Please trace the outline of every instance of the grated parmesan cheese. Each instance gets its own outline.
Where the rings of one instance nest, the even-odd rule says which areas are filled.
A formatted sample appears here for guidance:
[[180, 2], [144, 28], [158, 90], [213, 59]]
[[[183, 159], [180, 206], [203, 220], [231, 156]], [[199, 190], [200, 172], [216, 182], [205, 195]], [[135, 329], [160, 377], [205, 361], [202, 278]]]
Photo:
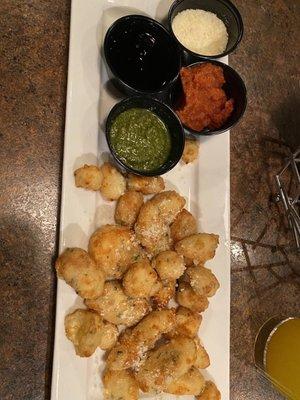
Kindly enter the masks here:
[[177, 14], [172, 23], [172, 28], [175, 36], [182, 45], [188, 49], [198, 54], [205, 55], [217, 55], [223, 52], [226, 48], [228, 40], [228, 35], [225, 24], [214, 13], [198, 9], [187, 9]]

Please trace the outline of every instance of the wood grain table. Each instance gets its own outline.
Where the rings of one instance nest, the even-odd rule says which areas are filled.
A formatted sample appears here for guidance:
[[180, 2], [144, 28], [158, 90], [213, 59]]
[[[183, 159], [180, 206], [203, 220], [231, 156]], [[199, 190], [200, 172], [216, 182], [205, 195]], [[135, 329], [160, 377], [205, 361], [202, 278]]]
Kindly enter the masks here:
[[[70, 6], [70, 0], [0, 0], [0, 49], [1, 53], [0, 72], [0, 317], [0, 400], [43, 400], [49, 398], [54, 327], [55, 287], [56, 281], [52, 263], [56, 255], [62, 160]], [[294, 148], [299, 138], [300, 97], [299, 92], [299, 50], [300, 4], [298, 0], [237, 0], [236, 4], [244, 17], [245, 33], [242, 43], [230, 59], [230, 64], [240, 72], [248, 87], [248, 108], [243, 121], [231, 132], [231, 171], [232, 291], [231, 326], [231, 400], [276, 400], [281, 397], [256, 375], [252, 360], [253, 343], [258, 327], [269, 317], [275, 314], [299, 314], [300, 288], [300, 273], [299, 258], [291, 249], [291, 240], [280, 207], [270, 201], [270, 195], [274, 192], [273, 175], [279, 169], [286, 152], [286, 144]]]

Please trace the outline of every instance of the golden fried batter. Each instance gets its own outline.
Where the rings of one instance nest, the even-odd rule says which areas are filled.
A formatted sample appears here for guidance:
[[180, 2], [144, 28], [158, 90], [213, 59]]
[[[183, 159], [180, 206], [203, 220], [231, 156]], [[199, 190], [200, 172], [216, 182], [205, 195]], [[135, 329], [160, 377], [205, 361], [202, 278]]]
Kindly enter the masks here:
[[183, 209], [177, 216], [173, 223], [170, 227], [170, 232], [171, 238], [173, 242], [177, 242], [187, 237], [196, 233], [197, 231], [197, 223], [195, 218], [190, 212], [185, 209]]
[[149, 252], [153, 254], [153, 249], [157, 248], [159, 244], [168, 234], [169, 226], [174, 220], [185, 204], [184, 198], [174, 191], [166, 191], [157, 194], [142, 206], [135, 227], [135, 231], [138, 239], [141, 243]]
[[180, 277], [184, 273], [185, 267], [183, 260], [183, 257], [179, 256], [176, 251], [168, 250], [160, 253], [152, 260], [152, 265], [156, 270], [160, 278], [165, 280], [174, 281]]
[[146, 250], [149, 255], [154, 256], [164, 251], [166, 251], [170, 249], [171, 247], [171, 243], [168, 230], [167, 230], [165, 234], [160, 237], [160, 240], [152, 243], [147, 246]]
[[210, 359], [208, 354], [204, 347], [201, 345], [199, 337], [194, 338], [197, 350], [196, 353], [197, 353], [196, 360], [194, 364], [194, 366], [200, 369], [205, 369], [209, 367], [210, 363]]
[[209, 304], [207, 297], [197, 294], [188, 283], [184, 282], [180, 282], [179, 285], [178, 289], [176, 293], [176, 300], [178, 303], [180, 305], [190, 309], [192, 311], [200, 313], [206, 310]]
[[168, 250], [158, 254], [152, 261], [152, 265], [156, 270], [162, 280], [168, 280], [173, 281], [177, 279], [184, 273], [185, 267], [183, 257], [178, 255], [175, 251]]
[[107, 359], [107, 364], [110, 369], [119, 370], [137, 366], [143, 357], [145, 352], [153, 347], [157, 341], [163, 334], [172, 330], [175, 324], [175, 312], [171, 308], [159, 311], [153, 311], [146, 316], [128, 333], [123, 334], [119, 341], [110, 352]]
[[141, 297], [150, 298], [150, 296], [156, 292], [157, 288], [158, 277], [156, 272], [150, 264], [149, 260], [146, 258], [133, 264], [130, 267], [123, 277], [123, 285], [124, 291], [128, 296], [135, 297]]
[[89, 241], [88, 250], [90, 255], [95, 261], [98, 267], [103, 270], [106, 278], [121, 278], [131, 264], [142, 257], [142, 250], [135, 239], [134, 232], [127, 227], [112, 225], [105, 225], [94, 232]]
[[103, 175], [101, 171], [97, 166], [93, 165], [89, 165], [85, 164], [84, 166], [79, 168], [74, 172], [75, 182], [75, 186], [78, 187], [84, 188], [90, 190], [96, 191], [100, 190], [102, 183], [103, 179]]
[[218, 245], [219, 241], [219, 236], [214, 234], [198, 233], [185, 238], [181, 240], [175, 244], [175, 250], [180, 254], [189, 259], [193, 260], [194, 264], [203, 264], [214, 257], [216, 249]]
[[168, 337], [181, 336], [186, 336], [192, 338], [196, 336], [200, 326], [202, 319], [201, 315], [185, 307], [179, 306], [176, 311], [176, 322], [175, 329], [171, 331], [167, 334]]
[[86, 300], [87, 307], [98, 312], [104, 319], [115, 324], [120, 324], [128, 326], [136, 324], [145, 314], [149, 312], [150, 308], [149, 302], [145, 299], [141, 298], [130, 298], [125, 294], [119, 281], [113, 280], [105, 282], [103, 295], [96, 299], [92, 300]]
[[139, 396], [139, 387], [132, 372], [128, 370], [116, 371], [109, 370], [105, 370], [103, 375], [104, 395], [104, 400], [138, 400]]
[[76, 354], [82, 357], [89, 357], [94, 353], [97, 347], [99, 347], [104, 350], [110, 349], [116, 342], [118, 334], [118, 330], [116, 326], [103, 320], [100, 315], [93, 311], [89, 310], [78, 309], [65, 317], [65, 330], [67, 338], [73, 342], [75, 348]]
[[178, 395], [197, 395], [202, 392], [205, 386], [205, 379], [197, 368], [191, 367], [187, 372], [176, 380], [169, 384], [164, 391], [171, 394]]
[[201, 394], [195, 397], [196, 400], [221, 400], [221, 394], [214, 383], [211, 381], [206, 381], [204, 390], [203, 390]]
[[182, 158], [183, 162], [187, 164], [197, 160], [199, 152], [199, 142], [196, 140], [186, 139], [183, 153]]
[[103, 177], [102, 185], [101, 186], [100, 191], [103, 197], [108, 200], [116, 200], [122, 195], [123, 195], [126, 189], [126, 181], [123, 175], [113, 166], [107, 162], [100, 167]]
[[197, 294], [206, 296], [207, 297], [213, 297], [216, 292], [220, 286], [218, 281], [214, 274], [213, 274], [211, 270], [201, 266], [193, 266], [186, 269], [185, 276], [187, 277], [190, 284], [193, 289]]
[[155, 194], [160, 192], [165, 189], [165, 186], [163, 178], [159, 176], [157, 177], [153, 177], [139, 176], [131, 174], [129, 176], [127, 186], [128, 184], [128, 189], [135, 190], [140, 192], [146, 195], [151, 194]]
[[160, 390], [166, 390], [170, 384], [185, 374], [194, 364], [196, 357], [196, 347], [193, 339], [178, 336], [172, 339], [169, 343], [163, 344], [154, 350], [150, 351], [145, 361], [141, 366], [139, 370], [136, 374], [136, 378], [141, 389], [145, 392]]
[[176, 281], [164, 280], [160, 282], [160, 286], [156, 292], [152, 297], [153, 307], [156, 309], [161, 309], [167, 306], [169, 302], [175, 295], [175, 293]]
[[136, 221], [138, 215], [141, 207], [143, 204], [143, 195], [137, 191], [129, 190], [122, 195], [118, 200], [115, 211], [115, 220], [118, 224], [127, 226], [132, 227]]
[[85, 250], [78, 248], [67, 248], [59, 257], [56, 261], [55, 266], [58, 277], [65, 280], [81, 297], [91, 299], [97, 298], [102, 294], [104, 286], [104, 281], [105, 279], [103, 271], [98, 267]]

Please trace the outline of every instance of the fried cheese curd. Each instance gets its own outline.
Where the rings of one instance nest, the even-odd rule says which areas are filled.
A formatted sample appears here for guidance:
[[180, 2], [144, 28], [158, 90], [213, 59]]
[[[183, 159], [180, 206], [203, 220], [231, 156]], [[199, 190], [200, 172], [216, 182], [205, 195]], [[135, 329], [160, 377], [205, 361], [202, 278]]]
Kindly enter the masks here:
[[65, 280], [65, 282], [71, 286], [82, 298], [90, 299], [94, 299], [100, 296], [103, 293], [105, 277], [103, 272], [85, 250], [78, 248], [68, 248], [57, 258], [55, 265], [58, 277]]
[[234, 103], [233, 99], [227, 99], [225, 91], [221, 88], [225, 83], [224, 73], [221, 67], [208, 63], [204, 63], [199, 65], [191, 67], [183, 67], [180, 72], [181, 79], [184, 95], [176, 111], [182, 123], [192, 129], [199, 132], [206, 128], [212, 129], [221, 127], [225, 123], [232, 113], [234, 108]]
[[145, 298], [131, 298], [124, 293], [121, 283], [116, 280], [112, 280], [105, 282], [103, 295], [96, 299], [87, 299], [85, 303], [87, 307], [97, 312], [106, 320], [112, 323], [128, 326], [136, 324], [145, 315], [150, 311], [150, 304]]
[[221, 400], [221, 394], [217, 387], [216, 386], [212, 381], [207, 381], [206, 380], [204, 389], [199, 395], [194, 398], [197, 400]]
[[[161, 337], [164, 334], [171, 331], [175, 325], [175, 313], [173, 309], [165, 309], [158, 311], [152, 311], [139, 322], [135, 327], [124, 333], [116, 344], [111, 350], [107, 358], [107, 366], [113, 370], [121, 370], [137, 366], [142, 360], [144, 355], [148, 350], [153, 348], [155, 344]], [[196, 349], [195, 351], [195, 360], [196, 358]]]
[[128, 189], [130, 190], [134, 190], [140, 192], [145, 195], [154, 194], [158, 193], [164, 190], [165, 186], [163, 178], [159, 176], [155, 177], [150, 177], [134, 175], [135, 174], [129, 174], [127, 185]]
[[155, 269], [162, 280], [166, 280], [173, 281], [177, 279], [184, 273], [185, 267], [183, 257], [179, 256], [176, 252], [171, 250], [167, 250], [158, 254], [152, 261], [152, 265]]
[[155, 270], [151, 265], [148, 259], [146, 258], [133, 264], [132, 264], [125, 274], [123, 278], [123, 287], [125, 292], [128, 296], [135, 297], [143, 297], [148, 298], [155, 294], [161, 286], [158, 286], [158, 276]]
[[173, 338], [167, 343], [161, 345], [155, 349], [148, 352], [148, 356], [141, 366], [136, 374], [136, 378], [142, 391], [147, 392], [151, 392], [168, 390], [168, 386], [188, 372], [193, 365], [196, 359], [196, 346], [194, 340], [183, 336], [179, 336]]
[[195, 265], [202, 264], [211, 259], [215, 256], [215, 252], [217, 248], [219, 241], [219, 236], [214, 234], [203, 233], [199, 233], [186, 237], [175, 244], [175, 249], [178, 254], [182, 255], [189, 260], [192, 260]]
[[185, 374], [180, 377], [169, 384], [164, 391], [164, 392], [176, 395], [197, 395], [202, 392], [205, 386], [205, 380], [201, 373], [196, 367], [192, 366]]
[[166, 307], [171, 299], [174, 298], [176, 289], [176, 280], [163, 280], [158, 282], [158, 286], [159, 286], [155, 294], [151, 297], [153, 308], [158, 309], [162, 309]]
[[124, 226], [110, 225], [104, 225], [95, 231], [90, 238], [88, 247], [88, 251], [91, 257], [96, 263], [99, 268], [103, 271], [107, 279], [111, 278], [120, 279], [132, 263], [143, 257], [143, 251], [135, 239], [134, 232], [130, 230], [130, 228]]
[[137, 238], [150, 254], [154, 255], [161, 251], [169, 249], [166, 244], [162, 250], [161, 243], [166, 241], [166, 237], [169, 238], [169, 225], [173, 222], [180, 211], [181, 211], [185, 204], [185, 199], [176, 192], [174, 191], [165, 191], [155, 195], [142, 206], [135, 226], [135, 231]]
[[176, 311], [176, 317], [175, 328], [166, 335], [166, 336], [170, 338], [176, 336], [184, 336], [192, 338], [196, 336], [202, 321], [202, 316], [196, 312], [195, 312], [183, 306], [179, 306]]
[[182, 157], [182, 161], [186, 164], [192, 163], [193, 161], [197, 160], [199, 152], [199, 145], [198, 141], [189, 139], [186, 139], [183, 153]]
[[116, 371], [110, 370], [105, 370], [102, 379], [104, 387], [104, 400], [138, 400], [139, 396], [139, 388], [138, 384], [135, 379], [134, 374], [129, 370]]
[[196, 347], [196, 359], [194, 365], [196, 367], [200, 369], [205, 369], [209, 367], [210, 365], [210, 359], [208, 354], [204, 347], [201, 343], [199, 337], [195, 337], [194, 339]]
[[187, 268], [184, 278], [188, 281], [193, 289], [197, 294], [206, 296], [207, 297], [213, 297], [220, 286], [217, 279], [210, 269], [208, 269], [202, 266], [192, 266]]
[[124, 194], [126, 189], [126, 180], [124, 177], [114, 166], [107, 162], [105, 162], [100, 168], [103, 178], [101, 186], [100, 191], [103, 197], [107, 200], [117, 200], [120, 196]]
[[65, 317], [65, 330], [67, 338], [73, 342], [75, 348], [76, 354], [82, 357], [89, 357], [94, 353], [97, 347], [99, 347], [104, 350], [110, 349], [116, 342], [118, 334], [118, 330], [116, 326], [108, 322], [103, 320], [99, 314], [90, 310], [78, 309]]
[[118, 200], [116, 205], [115, 214], [115, 219], [116, 223], [122, 225], [132, 227], [136, 221], [138, 215], [141, 207], [143, 204], [143, 195], [139, 192], [133, 190], [129, 190], [124, 193]]
[[76, 187], [80, 187], [89, 190], [97, 191], [100, 190], [102, 183], [103, 179], [103, 175], [102, 172], [99, 167], [98, 167], [94, 165], [89, 165], [85, 164], [84, 166], [79, 168], [75, 170], [74, 174]]
[[200, 313], [204, 311], [208, 308], [209, 302], [206, 296], [197, 294], [188, 283], [184, 282], [180, 282], [176, 293], [176, 300], [178, 304], [191, 310], [191, 311]]
[[179, 241], [197, 232], [197, 223], [195, 218], [190, 212], [185, 209], [183, 209], [177, 216], [173, 223], [171, 224], [170, 229], [170, 236], [174, 243]]

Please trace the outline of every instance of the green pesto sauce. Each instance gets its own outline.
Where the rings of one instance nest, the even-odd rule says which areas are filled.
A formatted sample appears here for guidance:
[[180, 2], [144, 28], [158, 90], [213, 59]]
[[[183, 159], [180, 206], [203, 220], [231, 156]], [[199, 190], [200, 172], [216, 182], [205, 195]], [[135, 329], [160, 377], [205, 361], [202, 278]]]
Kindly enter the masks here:
[[150, 111], [146, 109], [138, 108], [133, 108], [123, 112], [116, 117], [111, 126], [110, 133], [111, 144], [115, 152], [125, 164], [135, 169], [142, 171], [149, 171], [154, 170], [163, 165], [167, 160], [169, 156], [171, 148], [171, 140], [169, 132], [167, 128], [160, 118]]

